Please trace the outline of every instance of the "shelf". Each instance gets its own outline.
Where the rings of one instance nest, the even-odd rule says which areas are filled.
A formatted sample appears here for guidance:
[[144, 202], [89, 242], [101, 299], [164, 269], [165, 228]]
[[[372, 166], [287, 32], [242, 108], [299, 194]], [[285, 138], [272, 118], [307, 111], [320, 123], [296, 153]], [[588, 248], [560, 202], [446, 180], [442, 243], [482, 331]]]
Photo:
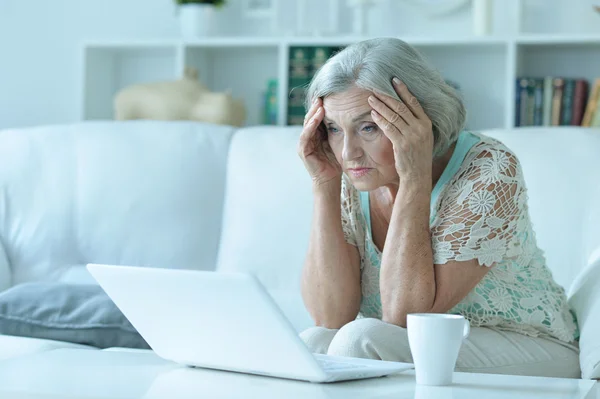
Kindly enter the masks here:
[[516, 44], [529, 45], [557, 45], [564, 44], [575, 45], [579, 44], [586, 45], [595, 45], [600, 44], [600, 35], [526, 35], [518, 37], [515, 41]]
[[84, 83], [82, 114], [84, 120], [112, 119], [114, 114], [113, 109], [114, 96], [122, 89], [131, 85], [157, 81], [172, 80], [179, 77], [176, 72], [177, 66], [177, 49], [167, 46], [141, 47], [137, 46], [125, 47], [97, 48], [91, 47], [84, 49], [84, 71], [83, 75]]
[[[314, 37], [310, 36], [258, 37], [248, 36], [244, 37], [210, 37], [193, 40], [186, 40], [174, 39], [170, 40], [160, 39], [114, 40], [94, 40], [82, 42], [82, 48], [103, 48], [118, 49], [170, 47], [255, 47], [295, 46], [299, 45], [312, 46], [344, 46], [372, 38], [359, 36]], [[480, 37], [476, 36], [442, 37], [412, 36], [396, 36], [400, 39], [413, 45], [426, 46], [468, 46], [526, 44], [552, 45], [557, 44], [600, 44], [600, 35], [596, 34], [548, 35], [527, 34], [518, 36], [494, 36]]]
[[[82, 48], [108, 48], [115, 49], [167, 47], [181, 46], [186, 47], [260, 47], [293, 46], [346, 46], [361, 41], [373, 38], [374, 37], [353, 36], [319, 37], [286, 36], [282, 37], [210, 37], [193, 40], [155, 40], [151, 39], [143, 40], [110, 40], [106, 41], [98, 40], [82, 42]], [[475, 37], [471, 36], [457, 37], [405, 37], [399, 36], [398, 38], [414, 45], [427, 46], [431, 45], [458, 46], [503, 45], [509, 43], [511, 39], [500, 37]]]
[[199, 72], [200, 79], [211, 91], [222, 92], [231, 89], [232, 96], [243, 100], [247, 110], [247, 125], [257, 125], [263, 123], [263, 96], [269, 80], [278, 78], [278, 70], [279, 58], [278, 49], [264, 46], [252, 47], [233, 47], [217, 48], [198, 46], [192, 46], [185, 49], [184, 64], [196, 68]]
[[[505, 122], [506, 103], [505, 98], [505, 90], [507, 78], [506, 64], [505, 60], [507, 55], [503, 47], [495, 47], [479, 48], [475, 51], [467, 48], [458, 49], [443, 47], [427, 47], [417, 46], [422, 53], [438, 68], [444, 77], [457, 83], [460, 87], [460, 91], [467, 109], [467, 129], [478, 130], [503, 126]], [[486, 73], [474, 74], [472, 69], [467, 66], [475, 67]]]
[[181, 45], [183, 43], [179, 40], [169, 40], [161, 39], [157, 40], [151, 39], [133, 39], [129, 40], [88, 40], [81, 42], [81, 49], [114, 50], [121, 49], [125, 50], [132, 49], [141, 49], [148, 48], [146, 49], [161, 48], [173, 48]]
[[[370, 38], [361, 36], [315, 37], [309, 36], [247, 37], [211, 37], [192, 40], [171, 39], [89, 40], [82, 44], [84, 79], [83, 106], [82, 119], [111, 118], [113, 96], [122, 88], [132, 84], [180, 79], [185, 65], [197, 68], [202, 82], [213, 91], [222, 92], [230, 88], [233, 96], [244, 100], [248, 112], [247, 125], [257, 125], [263, 122], [263, 96], [269, 80], [278, 79], [279, 124], [283, 125], [287, 122], [288, 76], [288, 57], [290, 49], [296, 46], [342, 47]], [[445, 78], [458, 83], [468, 110], [468, 128], [474, 129], [505, 128], [513, 126], [514, 117], [515, 79], [520, 76], [551, 76], [582, 77], [593, 81], [600, 72], [600, 34], [549, 35], [524, 34], [517, 36], [491, 36], [485, 37], [463, 36], [447, 37], [397, 36], [418, 49], [441, 71]]]
[[540, 77], [551, 76], [571, 78], [583, 78], [592, 81], [600, 76], [600, 41], [596, 43], [583, 43], [579, 41], [572, 44], [567, 43], [557, 44], [550, 46], [543, 44], [524, 44], [518, 47], [518, 57], [519, 61], [517, 69], [517, 77], [521, 76]]

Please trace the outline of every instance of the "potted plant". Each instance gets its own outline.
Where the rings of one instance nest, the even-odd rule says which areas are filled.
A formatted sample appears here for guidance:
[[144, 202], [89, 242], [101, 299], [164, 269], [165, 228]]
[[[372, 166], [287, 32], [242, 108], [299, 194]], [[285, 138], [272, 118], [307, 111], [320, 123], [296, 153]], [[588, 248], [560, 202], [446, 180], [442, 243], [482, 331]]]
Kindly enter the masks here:
[[178, 9], [181, 32], [183, 36], [188, 38], [208, 36], [211, 32], [215, 9], [224, 5], [226, 0], [174, 0], [177, 5]]

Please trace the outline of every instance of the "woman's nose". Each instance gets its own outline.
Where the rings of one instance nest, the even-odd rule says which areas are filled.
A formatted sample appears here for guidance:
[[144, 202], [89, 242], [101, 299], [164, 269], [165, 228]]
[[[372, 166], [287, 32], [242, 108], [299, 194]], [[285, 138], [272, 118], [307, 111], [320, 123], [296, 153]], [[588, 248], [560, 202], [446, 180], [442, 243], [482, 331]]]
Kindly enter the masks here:
[[362, 149], [356, 138], [350, 136], [353, 135], [345, 135], [344, 140], [344, 144], [343, 148], [342, 157], [344, 161], [351, 161], [360, 158], [362, 155]]

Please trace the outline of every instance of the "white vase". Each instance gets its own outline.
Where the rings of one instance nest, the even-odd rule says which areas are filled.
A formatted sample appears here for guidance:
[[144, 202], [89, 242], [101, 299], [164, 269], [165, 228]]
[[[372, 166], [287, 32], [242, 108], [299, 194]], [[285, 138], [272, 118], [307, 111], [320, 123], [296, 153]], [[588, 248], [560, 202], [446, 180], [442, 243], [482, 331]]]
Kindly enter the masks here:
[[477, 36], [484, 36], [492, 34], [492, 9], [493, 5], [491, 0], [473, 0], [472, 12], [473, 20], [473, 33]]
[[181, 33], [184, 38], [206, 37], [212, 33], [212, 27], [214, 16], [214, 6], [209, 4], [185, 4], [178, 7]]

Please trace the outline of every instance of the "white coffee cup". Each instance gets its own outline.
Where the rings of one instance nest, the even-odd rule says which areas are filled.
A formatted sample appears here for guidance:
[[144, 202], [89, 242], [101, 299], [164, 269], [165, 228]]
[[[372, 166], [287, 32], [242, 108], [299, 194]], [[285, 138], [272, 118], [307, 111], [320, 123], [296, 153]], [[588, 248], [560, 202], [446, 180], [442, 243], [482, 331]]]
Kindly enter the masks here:
[[434, 385], [438, 386], [451, 384], [454, 370], [458, 356], [463, 340], [468, 337], [470, 330], [469, 321], [460, 315], [442, 314], [408, 314], [407, 319], [407, 326], [408, 338], [416, 374], [416, 383], [420, 385]]

